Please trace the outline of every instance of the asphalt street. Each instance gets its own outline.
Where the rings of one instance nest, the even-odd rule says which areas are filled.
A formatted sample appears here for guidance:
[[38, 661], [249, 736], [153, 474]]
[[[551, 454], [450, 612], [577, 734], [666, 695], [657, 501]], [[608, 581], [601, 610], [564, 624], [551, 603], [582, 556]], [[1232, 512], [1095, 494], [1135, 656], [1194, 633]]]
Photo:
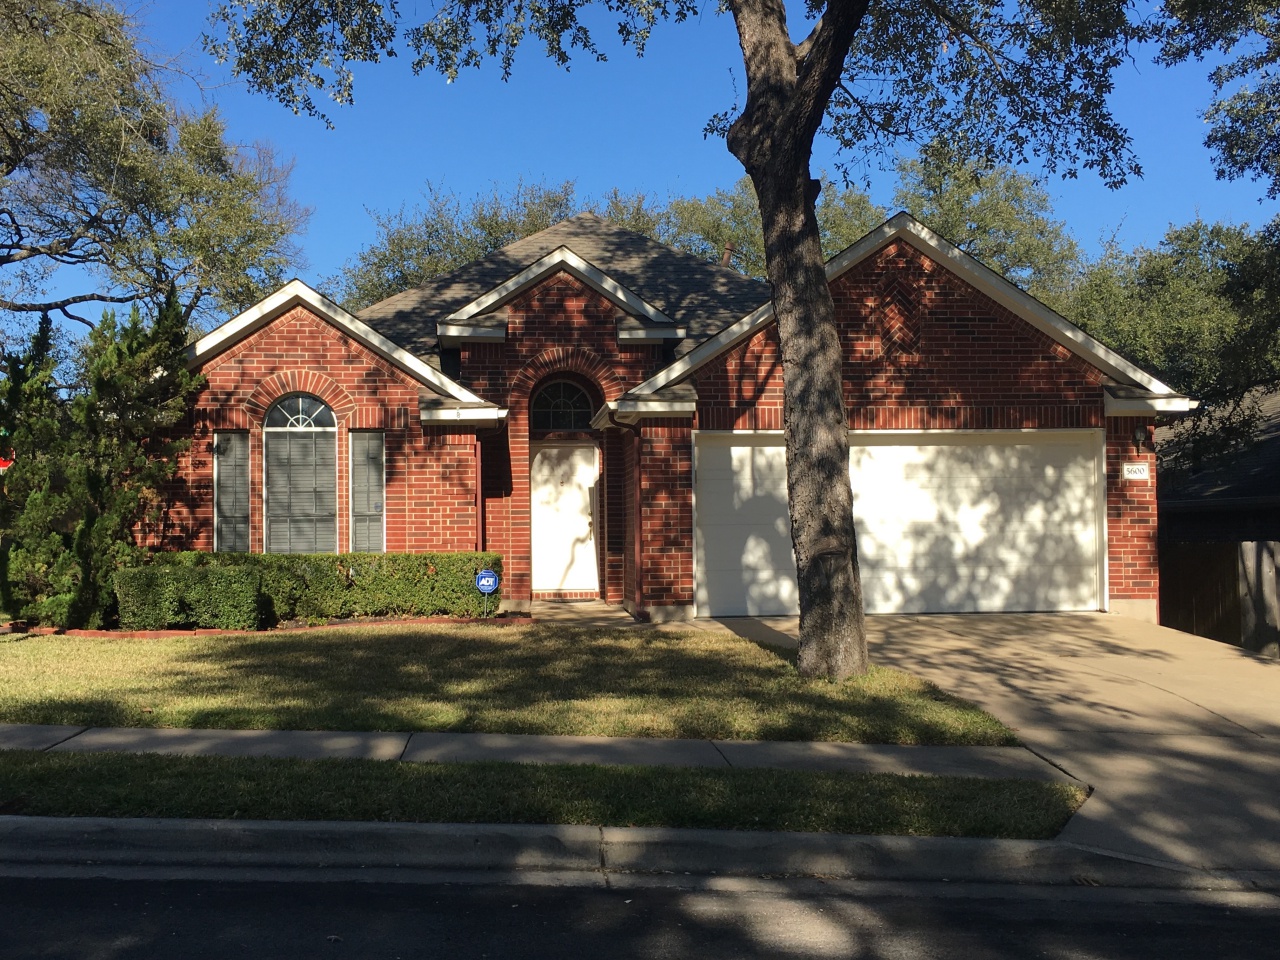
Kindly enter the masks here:
[[6, 959], [67, 958], [101, 960], [267, 958], [442, 958], [470, 960], [565, 957], [654, 958], [920, 958], [1052, 958], [1058, 960], [1280, 957], [1280, 901], [1256, 895], [1217, 895], [1081, 889], [1011, 888], [990, 892], [908, 887], [822, 890], [812, 881], [801, 889], [781, 882], [736, 892], [635, 887], [612, 890], [535, 886], [355, 883], [33, 879], [0, 879], [0, 955]]

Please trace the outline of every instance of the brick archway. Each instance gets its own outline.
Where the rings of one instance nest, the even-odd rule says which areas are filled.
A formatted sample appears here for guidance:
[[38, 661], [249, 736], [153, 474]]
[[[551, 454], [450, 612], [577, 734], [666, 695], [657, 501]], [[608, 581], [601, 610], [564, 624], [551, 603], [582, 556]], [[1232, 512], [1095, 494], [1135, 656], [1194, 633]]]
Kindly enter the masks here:
[[253, 423], [260, 426], [271, 406], [282, 397], [292, 393], [305, 393], [315, 396], [331, 408], [339, 424], [345, 423], [356, 408], [356, 402], [342, 386], [332, 379], [320, 373], [305, 370], [283, 372], [272, 375], [261, 382], [244, 402], [244, 407]]
[[597, 355], [587, 350], [565, 347], [546, 350], [539, 354], [526, 364], [514, 378], [509, 397], [509, 405], [512, 410], [527, 410], [528, 401], [536, 387], [545, 380], [556, 375], [573, 374], [591, 382], [606, 402], [615, 400], [625, 392], [625, 387], [610, 365]]

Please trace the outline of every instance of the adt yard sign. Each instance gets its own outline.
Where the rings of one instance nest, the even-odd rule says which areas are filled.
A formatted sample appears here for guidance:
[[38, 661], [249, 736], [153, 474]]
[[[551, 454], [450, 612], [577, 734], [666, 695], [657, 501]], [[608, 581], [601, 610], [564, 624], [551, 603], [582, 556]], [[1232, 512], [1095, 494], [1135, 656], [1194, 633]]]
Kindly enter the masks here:
[[486, 595], [492, 594], [498, 589], [499, 579], [497, 575], [494, 571], [487, 569], [479, 571], [476, 575], [475, 582], [478, 590], [482, 593]]

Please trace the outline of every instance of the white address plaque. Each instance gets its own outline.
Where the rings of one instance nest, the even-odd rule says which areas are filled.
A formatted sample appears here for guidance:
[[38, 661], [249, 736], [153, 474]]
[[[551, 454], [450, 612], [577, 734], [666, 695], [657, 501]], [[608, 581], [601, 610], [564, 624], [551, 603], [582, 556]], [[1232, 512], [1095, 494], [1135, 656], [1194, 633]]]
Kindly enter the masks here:
[[1123, 463], [1123, 479], [1126, 481], [1146, 481], [1150, 479], [1149, 468], [1149, 464], [1144, 462]]

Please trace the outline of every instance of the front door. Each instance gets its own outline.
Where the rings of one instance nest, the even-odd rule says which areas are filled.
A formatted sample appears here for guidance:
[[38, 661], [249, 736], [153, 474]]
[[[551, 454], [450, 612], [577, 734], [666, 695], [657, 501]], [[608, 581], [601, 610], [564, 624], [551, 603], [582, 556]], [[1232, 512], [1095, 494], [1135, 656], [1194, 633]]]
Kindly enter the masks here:
[[595, 445], [535, 446], [530, 469], [532, 556], [532, 587], [533, 591], [598, 592], [599, 586], [594, 530], [596, 487], [598, 476], [597, 451]]

